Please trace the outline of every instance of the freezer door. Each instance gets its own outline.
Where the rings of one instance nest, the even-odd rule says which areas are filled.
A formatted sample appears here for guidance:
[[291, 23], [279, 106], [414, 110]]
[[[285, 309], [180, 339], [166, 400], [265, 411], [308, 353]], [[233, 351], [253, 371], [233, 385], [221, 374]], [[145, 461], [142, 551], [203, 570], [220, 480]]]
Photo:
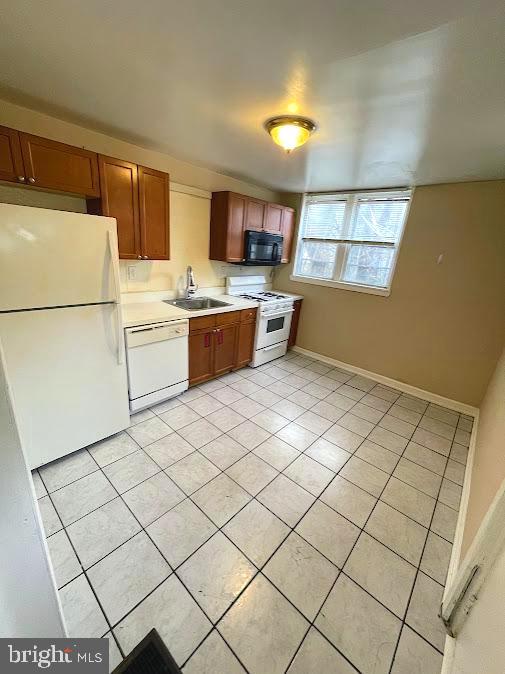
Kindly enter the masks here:
[[118, 343], [117, 319], [120, 308], [114, 304], [99, 305], [13, 313], [0, 315], [0, 338], [4, 350], [21, 437], [31, 469], [54, 460], [126, 428], [129, 424], [127, 381], [123, 342]]
[[118, 261], [116, 219], [74, 213], [6, 204], [0, 204], [0, 311], [16, 310], [118, 301]]

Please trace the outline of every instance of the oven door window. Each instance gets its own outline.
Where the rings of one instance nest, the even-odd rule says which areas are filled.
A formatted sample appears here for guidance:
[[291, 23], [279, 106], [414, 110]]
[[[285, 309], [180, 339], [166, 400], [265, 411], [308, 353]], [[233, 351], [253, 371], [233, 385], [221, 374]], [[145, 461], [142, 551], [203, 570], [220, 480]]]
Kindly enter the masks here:
[[270, 333], [275, 332], [284, 328], [286, 317], [282, 316], [280, 317], [267, 320], [266, 333]]

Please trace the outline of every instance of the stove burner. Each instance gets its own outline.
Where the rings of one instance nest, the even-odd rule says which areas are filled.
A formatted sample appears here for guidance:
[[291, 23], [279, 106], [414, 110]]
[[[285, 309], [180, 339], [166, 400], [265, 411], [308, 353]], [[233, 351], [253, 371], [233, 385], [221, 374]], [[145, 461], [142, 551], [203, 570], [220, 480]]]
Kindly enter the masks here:
[[267, 301], [266, 298], [263, 298], [258, 295], [242, 294], [238, 297], [254, 301], [260, 301], [262, 302]]
[[276, 293], [267, 291], [258, 291], [260, 292], [238, 294], [238, 296], [244, 299], [261, 302], [271, 302], [275, 300], [288, 300], [289, 298], [283, 295], [280, 295]]

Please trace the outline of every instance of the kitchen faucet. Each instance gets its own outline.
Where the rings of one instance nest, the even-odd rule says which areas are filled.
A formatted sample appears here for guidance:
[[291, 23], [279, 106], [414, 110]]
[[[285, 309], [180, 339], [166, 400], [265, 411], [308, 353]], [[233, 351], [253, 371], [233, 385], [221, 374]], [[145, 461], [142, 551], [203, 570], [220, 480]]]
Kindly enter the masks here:
[[195, 282], [193, 271], [191, 266], [188, 265], [186, 275], [186, 287], [185, 291], [186, 299], [190, 299], [195, 294], [198, 289], [198, 285]]

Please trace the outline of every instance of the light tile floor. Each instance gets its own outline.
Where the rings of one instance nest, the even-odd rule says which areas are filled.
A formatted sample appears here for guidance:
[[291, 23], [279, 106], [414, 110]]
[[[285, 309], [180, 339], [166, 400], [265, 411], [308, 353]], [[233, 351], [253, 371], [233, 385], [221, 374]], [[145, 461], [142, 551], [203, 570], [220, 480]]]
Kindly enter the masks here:
[[185, 674], [279, 674], [346, 673], [439, 674], [445, 634], [437, 616], [451, 552], [473, 419], [292, 352], [255, 370], [247, 368], [212, 381], [132, 417], [132, 425], [127, 431], [37, 470], [33, 476], [70, 635], [109, 637], [112, 669], [152, 627], [156, 627]]

